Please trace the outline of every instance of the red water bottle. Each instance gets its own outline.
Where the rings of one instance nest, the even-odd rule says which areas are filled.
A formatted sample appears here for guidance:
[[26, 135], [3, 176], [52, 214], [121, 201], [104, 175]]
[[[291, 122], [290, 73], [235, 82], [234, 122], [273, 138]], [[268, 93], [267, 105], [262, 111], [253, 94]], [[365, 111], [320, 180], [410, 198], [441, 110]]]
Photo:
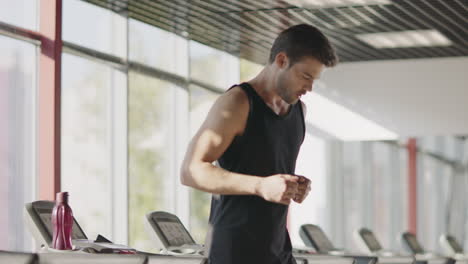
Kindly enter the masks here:
[[52, 248], [60, 250], [72, 250], [72, 243], [71, 239], [73, 222], [73, 216], [72, 211], [68, 204], [68, 192], [60, 192], [56, 194], [56, 203], [53, 209], [52, 215], [53, 233]]

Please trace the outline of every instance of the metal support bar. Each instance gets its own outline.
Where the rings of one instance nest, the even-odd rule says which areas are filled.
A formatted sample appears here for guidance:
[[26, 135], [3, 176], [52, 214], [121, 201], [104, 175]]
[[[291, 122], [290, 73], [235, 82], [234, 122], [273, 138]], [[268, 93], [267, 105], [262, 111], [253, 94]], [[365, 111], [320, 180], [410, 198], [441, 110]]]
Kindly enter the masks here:
[[414, 234], [416, 234], [417, 230], [417, 155], [416, 138], [410, 138], [407, 143], [408, 155], [408, 230]]
[[39, 183], [39, 199], [44, 200], [55, 200], [55, 193], [60, 192], [60, 174], [61, 168], [60, 163], [61, 159], [60, 108], [61, 86], [61, 64], [62, 42], [61, 38], [62, 26], [62, 0], [51, 0], [49, 1], [40, 1], [40, 35], [42, 35], [41, 44], [41, 51], [39, 61], [39, 67], [40, 71], [39, 78], [38, 107], [39, 114], [38, 117], [38, 161]]

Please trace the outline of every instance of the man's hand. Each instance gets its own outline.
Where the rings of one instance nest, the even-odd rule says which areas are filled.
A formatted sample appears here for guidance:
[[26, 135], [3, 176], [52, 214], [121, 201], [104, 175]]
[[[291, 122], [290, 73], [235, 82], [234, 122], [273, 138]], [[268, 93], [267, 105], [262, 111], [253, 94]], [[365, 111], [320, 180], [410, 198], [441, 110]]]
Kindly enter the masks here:
[[258, 195], [268, 201], [282, 204], [289, 205], [291, 201], [297, 194], [299, 184], [298, 183], [300, 177], [292, 175], [286, 174], [278, 174], [270, 176], [261, 179], [257, 187], [257, 191]]
[[294, 201], [298, 203], [302, 203], [308, 195], [311, 189], [311, 181], [307, 178], [303, 176], [296, 176], [300, 179], [298, 179], [298, 184], [297, 191], [294, 197], [293, 198]]

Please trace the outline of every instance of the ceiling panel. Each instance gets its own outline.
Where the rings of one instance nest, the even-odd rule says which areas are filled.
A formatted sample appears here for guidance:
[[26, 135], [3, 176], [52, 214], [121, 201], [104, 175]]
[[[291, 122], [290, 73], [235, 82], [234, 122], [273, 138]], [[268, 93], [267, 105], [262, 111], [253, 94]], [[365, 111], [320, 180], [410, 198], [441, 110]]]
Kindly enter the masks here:
[[[335, 46], [341, 62], [444, 57], [468, 56], [468, 0], [393, 0], [386, 4], [339, 6], [323, 8], [308, 6], [304, 7], [290, 4], [307, 2], [299, 0], [280, 1], [258, 0], [197, 0], [193, 1], [179, 0], [142, 0], [138, 1], [122, 0], [83, 0], [119, 13], [229, 53], [262, 64], [266, 62], [271, 45], [279, 32], [295, 24], [308, 23], [317, 26], [327, 35]], [[392, 48], [377, 49], [356, 38], [356, 34], [417, 30], [436, 29], [452, 42], [451, 46], [430, 47]]]

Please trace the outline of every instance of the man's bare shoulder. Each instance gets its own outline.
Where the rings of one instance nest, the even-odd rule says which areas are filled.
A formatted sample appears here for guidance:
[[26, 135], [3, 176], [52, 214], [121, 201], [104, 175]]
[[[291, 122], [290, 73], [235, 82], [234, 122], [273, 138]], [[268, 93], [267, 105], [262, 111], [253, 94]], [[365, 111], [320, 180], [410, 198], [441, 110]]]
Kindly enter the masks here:
[[239, 86], [235, 86], [223, 94], [222, 96], [224, 100], [235, 105], [237, 105], [240, 107], [244, 106], [248, 106], [248, 98], [246, 92]]
[[214, 129], [216, 126], [224, 132], [231, 131], [235, 134], [242, 133], [245, 128], [245, 124], [248, 117], [249, 107], [249, 101], [246, 93], [240, 86], [236, 86], [219, 96], [209, 113], [204, 128]]
[[[247, 114], [249, 110], [249, 101], [246, 92], [239, 86], [235, 86], [218, 97], [214, 105], [213, 110], [216, 111], [221, 111], [225, 110], [231, 112], [236, 116], [243, 116]], [[217, 113], [220, 114], [220, 112]]]

